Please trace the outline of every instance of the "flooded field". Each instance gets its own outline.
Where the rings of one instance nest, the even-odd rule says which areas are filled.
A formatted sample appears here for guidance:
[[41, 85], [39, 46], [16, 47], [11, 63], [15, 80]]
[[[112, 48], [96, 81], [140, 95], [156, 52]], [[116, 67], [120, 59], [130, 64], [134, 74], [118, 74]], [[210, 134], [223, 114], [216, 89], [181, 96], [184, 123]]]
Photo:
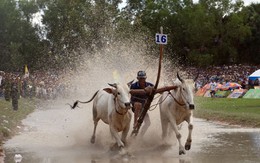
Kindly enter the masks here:
[[[154, 82], [157, 76], [157, 72], [158, 58], [147, 57], [145, 51], [132, 44], [125, 47], [121, 46], [117, 48], [111, 46], [111, 49], [107, 49], [90, 58], [86, 54], [86, 58], [79, 66], [78, 70], [67, 75], [69, 79], [64, 79], [63, 82], [70, 83], [71, 91], [70, 96], [65, 99], [51, 100], [42, 105], [38, 108], [23, 121], [25, 128], [17, 135], [3, 144], [6, 152], [5, 163], [13, 163], [16, 154], [21, 154], [22, 158], [22, 163], [84, 163], [89, 162], [93, 163], [126, 162], [136, 163], [140, 162], [159, 163], [217, 163], [221, 162], [230, 163], [256, 163], [260, 162], [260, 129], [247, 129], [239, 127], [232, 127], [219, 124], [216, 124], [199, 119], [194, 119], [194, 126], [191, 149], [184, 155], [179, 156], [178, 145], [174, 136], [168, 140], [167, 144], [163, 144], [161, 140], [161, 127], [158, 108], [152, 109], [148, 112], [151, 120], [151, 125], [147, 132], [143, 138], [138, 137], [134, 138], [129, 136], [131, 134], [133, 122], [131, 122], [131, 128], [128, 137], [127, 155], [122, 157], [109, 149], [115, 142], [110, 134], [109, 126], [100, 121], [97, 128], [95, 144], [91, 144], [90, 140], [93, 130], [94, 125], [92, 119], [92, 103], [86, 104], [81, 104], [79, 109], [71, 110], [68, 104], [72, 104], [77, 99], [84, 101], [88, 100], [100, 88], [108, 87], [107, 83], [111, 83], [115, 82], [126, 83], [136, 78], [136, 73], [140, 70], [145, 70], [147, 74], [147, 81]], [[167, 71], [163, 67], [159, 87], [170, 84], [176, 77], [176, 72], [179, 69], [163, 60], [164, 67], [167, 67]], [[187, 137], [187, 124], [183, 123], [181, 130], [182, 136], [182, 141], [185, 142]], [[185, 72], [181, 72], [184, 78]]]
[[[219, 124], [216, 124], [199, 119], [194, 119], [194, 125], [193, 140], [191, 150], [187, 151], [185, 155], [178, 156], [178, 145], [174, 136], [169, 140], [167, 145], [162, 144], [160, 137], [161, 131], [158, 108], [149, 112], [152, 124], [148, 131], [143, 138], [138, 137], [134, 138], [128, 136], [128, 156], [120, 156], [115, 152], [110, 150], [110, 147], [114, 142], [109, 132], [109, 127], [100, 121], [97, 130], [96, 144], [91, 144], [90, 141], [93, 129], [92, 114], [92, 104], [83, 105], [75, 110], [71, 110], [64, 100], [56, 102], [50, 103], [44, 107], [40, 108], [30, 115], [22, 122], [26, 126], [20, 134], [5, 142], [4, 147], [6, 151], [5, 163], [13, 163], [15, 154], [21, 154], [23, 158], [21, 162], [32, 163], [70, 163], [74, 162], [81, 163], [91, 162], [92, 163], [128, 162], [171, 163], [217, 163], [221, 162], [236, 163], [255, 163], [260, 162], [260, 129], [255, 129], [236, 127], [232, 127]], [[182, 141], [186, 141], [187, 129], [186, 124], [182, 124], [181, 131], [183, 137]]]

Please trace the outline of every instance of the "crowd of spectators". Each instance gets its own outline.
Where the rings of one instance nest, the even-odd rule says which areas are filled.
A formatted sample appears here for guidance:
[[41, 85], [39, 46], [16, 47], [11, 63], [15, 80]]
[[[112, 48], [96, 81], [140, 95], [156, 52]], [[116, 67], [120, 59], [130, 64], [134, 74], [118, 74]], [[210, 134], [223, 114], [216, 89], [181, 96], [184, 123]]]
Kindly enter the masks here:
[[[0, 98], [7, 98], [8, 100], [8, 95], [11, 90], [11, 85], [15, 83], [18, 85], [19, 91], [19, 96], [26, 98], [30, 98], [34, 97], [47, 100], [48, 99], [54, 99], [60, 96], [67, 97], [70, 85], [65, 78], [65, 73], [54, 73], [37, 71], [32, 73], [28, 76], [20, 73], [9, 73], [0, 71]], [[238, 65], [232, 65], [214, 66], [203, 69], [200, 68], [190, 67], [181, 68], [187, 73], [185, 74], [189, 77], [195, 76], [199, 71], [199, 76], [197, 80], [197, 88], [203, 87], [204, 85], [213, 81], [223, 84], [229, 82], [235, 82], [241, 85], [243, 89], [249, 89], [259, 85], [259, 82], [255, 83], [248, 80], [248, 76], [258, 69], [260, 69], [260, 65], [258, 66], [244, 65], [240, 64]]]
[[233, 64], [235, 65], [212, 66], [204, 69], [200, 69], [192, 67], [185, 68], [186, 73], [187, 71], [188, 76], [193, 76], [199, 72], [199, 76], [197, 82], [197, 87], [199, 88], [204, 86], [212, 81], [214, 81], [218, 83], [223, 84], [230, 82], [232, 82], [237, 83], [241, 85], [243, 89], [250, 89], [255, 87], [253, 86], [259, 86], [259, 82], [257, 83], [258, 80], [254, 81], [252, 81], [248, 80], [249, 75], [253, 73], [255, 71], [259, 69], [260, 69], [260, 65], [256, 66], [256, 65], [246, 65], [238, 64], [240, 65]]
[[28, 75], [27, 77], [26, 75], [19, 73], [9, 73], [1, 71], [0, 72], [0, 98], [4, 98], [7, 100], [9, 100], [12, 87], [14, 84], [18, 86], [19, 93], [19, 97], [30, 98], [34, 97], [47, 100], [48, 99], [54, 99], [58, 97], [59, 96], [65, 96], [66, 90], [68, 87], [64, 81], [63, 80], [64, 76], [61, 75], [57, 73], [43, 72], [37, 71]]

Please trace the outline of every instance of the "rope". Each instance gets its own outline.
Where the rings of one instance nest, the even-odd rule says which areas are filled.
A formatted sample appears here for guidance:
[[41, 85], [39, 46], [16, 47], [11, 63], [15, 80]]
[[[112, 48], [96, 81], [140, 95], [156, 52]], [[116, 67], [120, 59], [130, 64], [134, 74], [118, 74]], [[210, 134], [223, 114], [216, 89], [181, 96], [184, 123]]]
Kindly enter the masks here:
[[[160, 104], [164, 102], [169, 95], [170, 94], [170, 90], [169, 92], [165, 98], [160, 102], [158, 102], [155, 104], [151, 106], [150, 107], [150, 108], [155, 107], [153, 109], [149, 109], [149, 111], [151, 111], [155, 110], [156, 107]], [[156, 98], [158, 98], [163, 95], [160, 95]]]
[[121, 108], [117, 101], [121, 101], [122, 102], [120, 99], [119, 100], [115, 94], [114, 103], [115, 101], [115, 107], [116, 113], [120, 114], [118, 115], [123, 115], [127, 114], [128, 110], [124, 113], [120, 113], [117, 109], [117, 105], [120, 109]]
[[[157, 102], [157, 103], [150, 106], [149, 111], [151, 111], [155, 110], [158, 105], [164, 102], [169, 95], [170, 93], [171, 95], [170, 90], [169, 92], [165, 98], [160, 102]], [[146, 99], [139, 98], [135, 96], [133, 96], [134, 98], [142, 101], [145, 101]], [[162, 95], [163, 94], [160, 95], [153, 99], [155, 99], [160, 98]]]

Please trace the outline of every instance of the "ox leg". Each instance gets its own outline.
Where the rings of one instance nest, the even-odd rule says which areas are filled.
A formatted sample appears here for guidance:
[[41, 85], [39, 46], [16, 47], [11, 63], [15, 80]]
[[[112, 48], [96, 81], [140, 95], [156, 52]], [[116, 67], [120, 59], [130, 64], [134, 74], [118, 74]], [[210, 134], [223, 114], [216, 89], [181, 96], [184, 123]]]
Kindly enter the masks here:
[[112, 135], [116, 140], [117, 144], [120, 149], [120, 152], [119, 153], [123, 155], [127, 153], [126, 152], [124, 148], [124, 144], [121, 140], [119, 135], [116, 129], [115, 129], [111, 126], [110, 125], [110, 130]]
[[185, 150], [184, 147], [181, 142], [181, 135], [179, 131], [178, 132], [178, 127], [176, 123], [177, 122], [171, 121], [171, 126], [175, 133], [179, 144], [179, 155], [185, 154]]
[[192, 136], [193, 124], [191, 123], [188, 124], [188, 129], [189, 131], [187, 139], [185, 144], [185, 148], [186, 150], [190, 150], [191, 146], [192, 138], [191, 139]]
[[95, 140], [96, 128], [98, 124], [99, 119], [95, 120], [94, 121], [94, 129], [93, 134], [91, 138], [91, 141], [90, 141], [93, 145], [95, 142]]
[[140, 135], [143, 136], [146, 132], [150, 126], [151, 124], [150, 118], [148, 113], [146, 113], [144, 120], [144, 125], [141, 130]]
[[165, 119], [161, 117], [161, 121], [162, 133], [162, 139], [164, 144], [166, 144], [166, 139], [168, 131], [168, 127], [169, 123], [168, 123], [167, 119]]
[[122, 133], [121, 139], [125, 146], [126, 144], [126, 140], [128, 133], [130, 129], [131, 120], [132, 116], [130, 113], [128, 113], [129, 117], [128, 118], [128, 122], [127, 120], [126, 126]]
[[124, 147], [124, 143], [122, 142], [120, 137], [117, 131], [111, 126], [110, 125], [110, 130], [112, 135], [116, 140], [118, 147]]
[[123, 131], [122, 133], [121, 140], [122, 141], [125, 146], [126, 144], [126, 138], [130, 128], [130, 125], [128, 125]]

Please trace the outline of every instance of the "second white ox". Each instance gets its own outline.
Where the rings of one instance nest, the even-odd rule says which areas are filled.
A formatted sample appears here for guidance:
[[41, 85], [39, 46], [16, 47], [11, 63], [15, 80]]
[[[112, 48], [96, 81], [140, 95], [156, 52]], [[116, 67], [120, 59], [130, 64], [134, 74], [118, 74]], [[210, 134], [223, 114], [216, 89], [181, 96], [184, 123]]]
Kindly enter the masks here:
[[[185, 80], [180, 78], [179, 74], [177, 72], [177, 76], [179, 80], [176, 80], [174, 84], [179, 87], [169, 92], [164, 92], [160, 98], [159, 100], [160, 108], [160, 114], [162, 130], [162, 137], [164, 141], [168, 133], [168, 130], [169, 124], [175, 133], [179, 143], [179, 155], [184, 154], [185, 154], [185, 150], [189, 150], [191, 146], [192, 138], [192, 131], [193, 127], [192, 120], [192, 110], [195, 109], [194, 100], [193, 100], [195, 85], [195, 81], [197, 77], [193, 80], [194, 79], [187, 79]], [[185, 120], [188, 124], [189, 133], [188, 134], [187, 140], [185, 144], [185, 149], [184, 148], [184, 147], [181, 142], [181, 135], [179, 131], [178, 130], [178, 125], [182, 123]]]
[[[131, 107], [130, 100], [129, 89], [126, 85], [125, 87], [119, 84], [108, 84], [113, 87], [111, 88], [105, 88], [96, 92], [90, 100], [85, 102], [77, 101], [74, 104], [72, 108], [76, 107], [78, 102], [83, 103], [88, 103], [92, 101], [93, 99], [93, 113], [94, 129], [93, 134], [91, 138], [91, 143], [95, 143], [95, 140], [96, 128], [100, 119], [105, 123], [109, 125], [111, 134], [116, 140], [117, 146], [121, 148], [121, 152], [125, 152], [123, 148], [124, 147], [126, 142], [126, 138], [130, 128], [131, 116], [131, 114], [129, 110]], [[119, 133], [119, 132], [122, 132], [121, 139]]]

